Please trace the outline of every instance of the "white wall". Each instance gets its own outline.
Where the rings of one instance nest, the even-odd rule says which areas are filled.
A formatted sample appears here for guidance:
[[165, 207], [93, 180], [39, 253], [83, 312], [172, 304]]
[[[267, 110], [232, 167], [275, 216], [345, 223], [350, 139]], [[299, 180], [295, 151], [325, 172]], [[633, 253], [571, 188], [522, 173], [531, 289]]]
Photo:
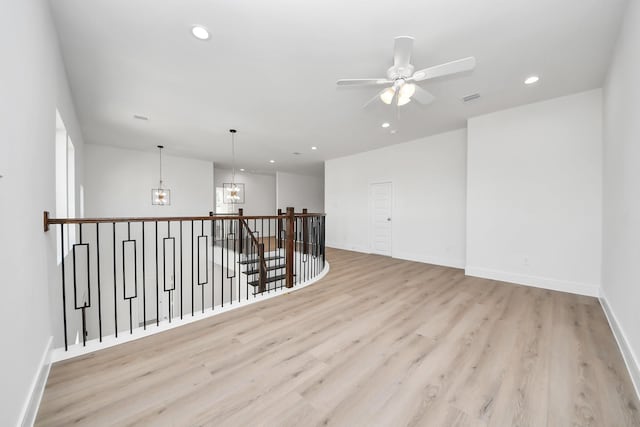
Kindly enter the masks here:
[[604, 89], [604, 188], [603, 219], [603, 273], [602, 278], [603, 296], [612, 314], [611, 319], [637, 388], [640, 394], [640, 313], [638, 308], [640, 300], [640, 206], [640, 84], [637, 79], [640, 74], [640, 1], [630, 1]]
[[459, 130], [351, 156], [330, 160], [325, 163], [325, 208], [327, 215], [327, 246], [369, 252], [368, 197], [370, 182], [393, 181], [393, 235], [392, 256], [399, 258], [459, 267], [464, 267], [466, 159], [466, 130]]
[[277, 172], [276, 175], [276, 206], [284, 211], [288, 207], [294, 207], [298, 212], [307, 207], [308, 212], [315, 213], [324, 212], [324, 175], [306, 175], [282, 172]]
[[[255, 174], [236, 171], [236, 183], [243, 183], [245, 186], [245, 204], [229, 205], [227, 212], [230, 212], [233, 205], [235, 210], [242, 207], [245, 215], [276, 215], [276, 179], [274, 175]], [[216, 168], [215, 175], [215, 188], [222, 187], [223, 183], [231, 183], [232, 170], [227, 169]], [[226, 212], [217, 212], [221, 214]]]
[[171, 189], [171, 206], [155, 206], [151, 204], [151, 188], [158, 188], [159, 170], [159, 159], [157, 151], [145, 152], [101, 145], [86, 144], [84, 157], [86, 170], [85, 185], [85, 216], [90, 217], [172, 216], [205, 216], [214, 209], [214, 190], [213, 186], [214, 168], [212, 162], [179, 157], [163, 154], [163, 173], [164, 187]]
[[18, 424], [33, 389], [52, 333], [51, 319], [61, 315], [49, 311], [49, 271], [55, 268], [55, 233], [43, 233], [42, 211], [55, 212], [55, 181], [54, 158], [57, 107], [75, 144], [77, 163], [76, 167], [78, 188], [82, 183], [82, 169], [81, 160], [83, 139], [79, 129], [57, 41], [57, 36], [50, 14], [48, 1], [42, 0], [25, 1], [14, 1], [3, 5], [0, 15], [0, 50], [3, 54], [0, 72], [0, 171], [0, 212], [0, 269], [2, 276], [3, 297], [0, 301], [0, 323], [2, 327], [3, 350], [0, 355], [0, 425], [7, 426]]
[[601, 270], [601, 220], [602, 102], [600, 89], [501, 111], [468, 120], [467, 253], [467, 274], [498, 279], [518, 283], [592, 295], [598, 295]]

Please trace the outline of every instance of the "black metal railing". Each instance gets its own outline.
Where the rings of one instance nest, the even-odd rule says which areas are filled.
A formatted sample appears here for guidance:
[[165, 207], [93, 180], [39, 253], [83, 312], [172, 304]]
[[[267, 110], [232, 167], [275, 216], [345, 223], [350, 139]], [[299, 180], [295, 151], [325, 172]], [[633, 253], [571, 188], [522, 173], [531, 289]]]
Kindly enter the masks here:
[[58, 242], [60, 290], [61, 324], [57, 344], [67, 349], [74, 344], [86, 345], [87, 340], [102, 341], [105, 337], [128, 333], [181, 319], [254, 299], [263, 294], [293, 287], [317, 277], [325, 268], [325, 214], [294, 213], [293, 207], [272, 216], [245, 216], [240, 208], [238, 215], [212, 215], [200, 217], [53, 219], [45, 211], [44, 220], [45, 231], [55, 227]]

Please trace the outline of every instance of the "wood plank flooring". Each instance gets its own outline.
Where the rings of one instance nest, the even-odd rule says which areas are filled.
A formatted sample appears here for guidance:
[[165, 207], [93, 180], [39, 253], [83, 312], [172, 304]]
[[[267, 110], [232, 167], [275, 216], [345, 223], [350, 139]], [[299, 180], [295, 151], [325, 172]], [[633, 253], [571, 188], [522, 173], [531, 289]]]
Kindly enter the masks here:
[[596, 299], [464, 276], [460, 270], [338, 250], [328, 250], [331, 272], [321, 282], [296, 292], [103, 351], [53, 365], [36, 423], [40, 426], [106, 425], [193, 426], [406, 426], [640, 426], [639, 404], [612, 334]]

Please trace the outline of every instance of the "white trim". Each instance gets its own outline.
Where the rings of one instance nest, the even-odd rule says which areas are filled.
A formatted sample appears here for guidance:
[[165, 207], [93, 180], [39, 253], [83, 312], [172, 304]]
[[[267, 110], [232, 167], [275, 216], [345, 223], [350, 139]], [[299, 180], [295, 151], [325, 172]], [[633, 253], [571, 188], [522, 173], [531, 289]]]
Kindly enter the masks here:
[[465, 266], [465, 273], [466, 275], [496, 280], [517, 284], [570, 293], [589, 296], [598, 297], [600, 293], [600, 286], [596, 284], [581, 283], [544, 277], [526, 275], [470, 266]]
[[103, 337], [102, 343], [96, 339], [87, 341], [86, 346], [79, 344], [71, 345], [66, 352], [63, 347], [54, 349], [51, 355], [51, 363], [56, 362], [83, 355], [153, 335], [204, 319], [212, 317], [240, 308], [273, 298], [279, 296], [291, 293], [313, 284], [322, 279], [329, 272], [330, 268], [329, 263], [325, 261], [325, 266], [321, 273], [309, 280], [290, 289], [287, 288], [266, 294], [260, 295], [249, 301], [245, 301], [224, 307], [215, 308], [216, 310], [203, 313], [198, 313], [193, 316], [189, 316], [182, 319], [173, 319], [170, 324], [167, 320], [159, 326], [145, 330], [141, 328], [134, 330], [132, 334], [123, 334], [116, 338], [113, 336]]
[[362, 246], [357, 246], [346, 245], [339, 243], [331, 243], [327, 242], [325, 245], [326, 247], [331, 248], [337, 249], [357, 252], [367, 254], [371, 254], [371, 253], [368, 247]]
[[39, 407], [47, 381], [51, 365], [50, 355], [53, 340], [53, 336], [50, 336], [48, 340], [38, 366], [38, 369], [33, 379], [29, 389], [29, 392], [22, 408], [19, 419], [19, 425], [25, 427], [33, 426]]
[[603, 291], [602, 291], [599, 300], [613, 334], [624, 360], [627, 369], [631, 378], [637, 396], [640, 400], [640, 363], [638, 358], [635, 354], [620, 324], [610, 306]]
[[429, 264], [448, 267], [460, 269], [464, 269], [465, 265], [464, 260], [460, 260], [451, 258], [445, 258], [434, 256], [418, 254], [414, 254], [401, 252], [394, 254], [393, 258], [424, 263]]

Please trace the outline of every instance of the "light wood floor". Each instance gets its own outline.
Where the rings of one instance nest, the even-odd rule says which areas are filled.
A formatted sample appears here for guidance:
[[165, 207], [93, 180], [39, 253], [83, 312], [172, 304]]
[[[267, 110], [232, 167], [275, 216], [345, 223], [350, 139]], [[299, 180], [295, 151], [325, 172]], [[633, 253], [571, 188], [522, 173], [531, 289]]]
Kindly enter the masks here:
[[343, 426], [513, 426], [640, 426], [639, 403], [603, 313], [596, 299], [467, 277], [459, 270], [330, 249], [331, 273], [320, 282], [297, 292], [130, 343], [53, 365], [37, 420], [41, 426], [73, 425], [278, 426], [338, 425]]

